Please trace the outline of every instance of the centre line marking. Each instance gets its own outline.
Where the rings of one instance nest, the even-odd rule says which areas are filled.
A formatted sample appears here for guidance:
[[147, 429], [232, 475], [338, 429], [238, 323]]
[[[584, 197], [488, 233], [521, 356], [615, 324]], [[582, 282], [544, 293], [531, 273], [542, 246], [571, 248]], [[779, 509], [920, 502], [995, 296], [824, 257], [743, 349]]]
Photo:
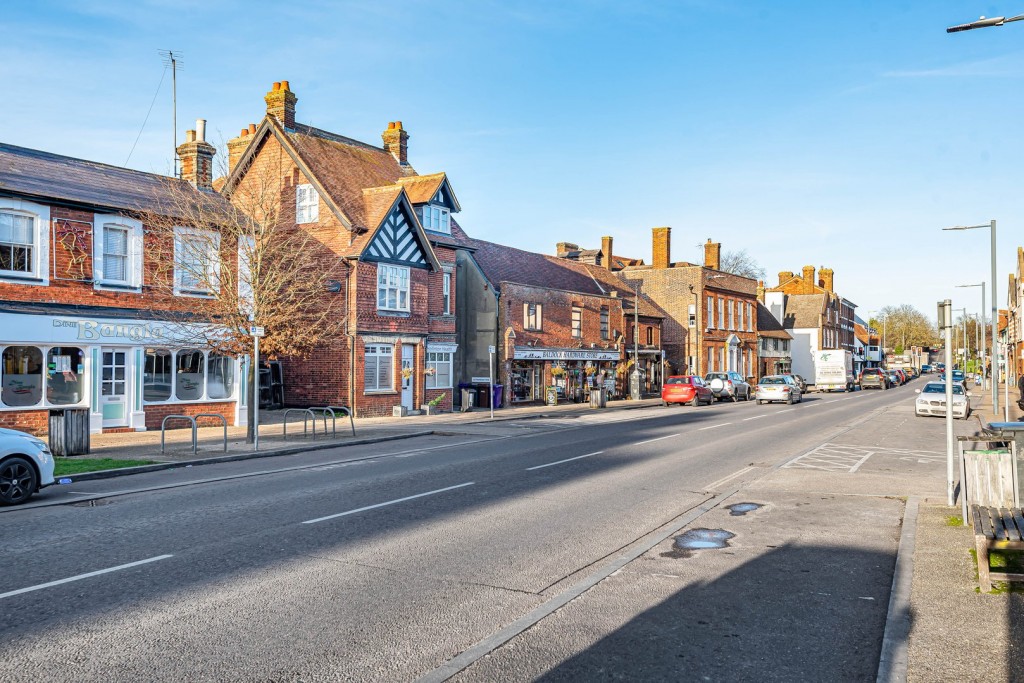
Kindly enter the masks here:
[[752, 417], [744, 418], [744, 421], [754, 420], [756, 419], [760, 419], [767, 416], [768, 415], [760, 415]]
[[644, 441], [636, 443], [632, 445], [642, 445], [674, 437], [680, 436], [680, 434], [676, 433], [678, 434], [673, 434]]
[[122, 570], [173, 557], [173, 555], [167, 554], [150, 558], [105, 569], [99, 570], [33, 586], [2, 593], [0, 593], [0, 599], [3, 599], [18, 595], [64, 584], [108, 573]]
[[702, 431], [717, 428], [722, 426], [726, 426], [732, 424], [731, 422], [725, 422], [727, 423], [722, 423], [698, 429], [698, 431]]
[[312, 524], [365, 511], [395, 504], [419, 498], [449, 491], [473, 485], [476, 482], [468, 482], [461, 484], [443, 488], [372, 505], [314, 519], [302, 522], [302, 524]]
[[530, 471], [544, 468], [580, 459], [589, 457], [603, 453], [603, 451], [598, 451], [596, 452], [562, 460], [528, 468], [526, 468], [526, 471]]

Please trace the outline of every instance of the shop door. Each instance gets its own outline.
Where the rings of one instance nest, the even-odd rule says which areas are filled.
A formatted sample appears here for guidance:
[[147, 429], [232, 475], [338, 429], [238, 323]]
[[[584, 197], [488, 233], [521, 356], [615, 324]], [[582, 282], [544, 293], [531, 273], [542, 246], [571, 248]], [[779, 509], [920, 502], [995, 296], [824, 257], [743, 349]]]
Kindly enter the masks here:
[[103, 428], [128, 426], [127, 383], [127, 365], [128, 349], [104, 347], [102, 351], [102, 356], [100, 376], [100, 406], [103, 418]]
[[402, 345], [402, 358], [401, 362], [402, 376], [401, 405], [405, 407], [409, 410], [413, 410], [413, 383], [415, 375], [414, 370], [414, 345]]

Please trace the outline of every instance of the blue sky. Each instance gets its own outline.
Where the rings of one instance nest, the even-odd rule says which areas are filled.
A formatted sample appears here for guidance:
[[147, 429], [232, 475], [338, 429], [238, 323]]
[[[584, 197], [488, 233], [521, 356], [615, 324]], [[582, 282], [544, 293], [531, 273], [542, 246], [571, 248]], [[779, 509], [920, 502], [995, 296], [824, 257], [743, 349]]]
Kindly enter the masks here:
[[710, 237], [728, 251], [746, 249], [767, 271], [770, 286], [779, 272], [809, 265], [834, 269], [836, 289], [859, 306], [860, 315], [889, 304], [910, 303], [932, 318], [937, 300], [949, 297], [975, 314], [980, 308], [979, 290], [952, 287], [990, 279], [988, 231], [942, 233], [941, 226], [999, 221], [999, 302], [1005, 306], [1007, 277], [1024, 237], [1024, 137], [1016, 134], [1024, 109], [1024, 23], [948, 35], [944, 27], [986, 16], [1024, 13], [1024, 0], [1016, 5], [933, 1], [830, 3], [786, 1], [678, 0], [674, 2], [352, 1], [285, 3], [154, 0], [12, 3], [1, 16], [0, 72], [9, 94], [0, 118], [3, 142], [124, 166], [163, 76], [157, 99], [128, 167], [168, 173], [172, 157], [171, 90], [158, 50], [176, 49], [185, 55], [178, 79], [178, 136], [205, 117], [211, 141], [227, 140], [264, 113], [263, 96], [274, 81], [289, 80], [298, 97], [298, 120], [378, 145], [387, 121], [402, 120], [410, 133], [410, 160], [421, 173], [447, 171], [463, 208], [458, 220], [473, 236], [550, 254], [559, 240], [597, 248], [602, 235], [613, 235], [616, 253], [649, 259], [651, 227], [672, 226], [673, 260], [697, 260], [697, 245]]

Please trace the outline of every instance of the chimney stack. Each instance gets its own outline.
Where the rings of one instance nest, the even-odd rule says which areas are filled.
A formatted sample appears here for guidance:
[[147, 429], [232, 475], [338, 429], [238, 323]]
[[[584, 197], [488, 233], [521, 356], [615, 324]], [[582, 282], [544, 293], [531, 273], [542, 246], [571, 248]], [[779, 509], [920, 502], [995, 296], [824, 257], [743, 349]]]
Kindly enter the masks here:
[[833, 292], [833, 270], [828, 268], [822, 268], [819, 270], [820, 278], [820, 283], [823, 288], [829, 292]]
[[556, 245], [556, 255], [559, 257], [564, 257], [571, 252], [575, 251], [579, 251], [579, 246], [573, 243], [567, 242], [558, 242]]
[[382, 134], [385, 149], [403, 166], [408, 166], [407, 148], [409, 135], [404, 129], [401, 121], [389, 122], [388, 127]]
[[713, 243], [709, 237], [704, 246], [705, 256], [705, 260], [704, 267], [715, 270], [720, 270], [721, 262], [721, 243]]
[[786, 282], [794, 277], [794, 273], [791, 271], [781, 271], [777, 274], [779, 279], [778, 284], [780, 286]]
[[216, 148], [205, 141], [205, 120], [199, 118], [196, 123], [196, 129], [186, 131], [186, 141], [176, 149], [181, 162], [180, 172], [182, 179], [187, 181], [200, 190], [212, 190], [213, 168], [213, 158], [216, 152]]
[[802, 270], [803, 290], [803, 294], [813, 294], [815, 286], [815, 268], [812, 266], [804, 266]]
[[613, 240], [612, 236], [603, 236], [602, 238], [601, 255], [602, 261], [601, 265], [609, 271], [613, 270], [613, 254], [612, 250]]
[[671, 227], [658, 227], [652, 229], [652, 267], [655, 269], [665, 269], [669, 268], [671, 264], [670, 253], [670, 241]]
[[232, 139], [227, 142], [228, 156], [228, 172], [233, 171], [238, 162], [254, 138], [256, 130], [256, 125], [251, 123], [247, 128], [243, 128], [238, 137]]
[[291, 92], [288, 81], [273, 82], [272, 89], [266, 94], [265, 99], [267, 107], [266, 111], [267, 115], [277, 120], [286, 130], [293, 130], [295, 126], [295, 106], [297, 99], [296, 95]]
[[759, 301], [763, 304], [765, 301], [765, 290], [766, 292], [765, 282], [762, 280], [758, 280], [756, 293], [758, 301]]

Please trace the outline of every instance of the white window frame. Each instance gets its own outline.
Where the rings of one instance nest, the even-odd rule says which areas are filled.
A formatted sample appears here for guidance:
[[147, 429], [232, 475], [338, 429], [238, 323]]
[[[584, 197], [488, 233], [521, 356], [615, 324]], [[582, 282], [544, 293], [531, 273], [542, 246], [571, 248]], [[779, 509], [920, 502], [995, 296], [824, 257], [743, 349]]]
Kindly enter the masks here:
[[583, 319], [583, 312], [581, 307], [573, 307], [571, 310], [571, 336], [575, 339], [581, 339], [583, 335], [582, 323]]
[[725, 309], [725, 299], [722, 297], [718, 297], [718, 329], [726, 330]]
[[[107, 288], [141, 290], [143, 283], [143, 226], [141, 221], [118, 215], [97, 214], [94, 218], [93, 237], [93, 270], [94, 288], [99, 289]], [[107, 228], [127, 230], [127, 259], [124, 280], [108, 278], [105, 266], [105, 237]]]
[[449, 209], [445, 207], [433, 204], [426, 204], [421, 207], [420, 215], [421, 223], [425, 230], [446, 234], [451, 234], [450, 213]]
[[[366, 345], [364, 351], [364, 393], [394, 392], [394, 358], [395, 344], [374, 343]], [[386, 386], [381, 383], [381, 361], [383, 357], [388, 357], [388, 371], [385, 378], [387, 382]], [[374, 376], [376, 380], [373, 387], [369, 386], [367, 382], [371, 358], [375, 367]]]
[[319, 210], [319, 194], [312, 184], [306, 183], [295, 185], [296, 195], [296, 224], [304, 224], [318, 222]]
[[[523, 312], [524, 316], [523, 321], [524, 330], [538, 331], [542, 331], [543, 327], [542, 316], [542, 304], [538, 303], [530, 303], [528, 302], [523, 304]], [[534, 307], [534, 319], [535, 326], [530, 326], [530, 306]]]
[[735, 319], [736, 308], [734, 300], [730, 299], [728, 302], [729, 330], [736, 330]]
[[714, 327], [714, 298], [711, 296], [707, 296], [707, 318], [705, 328], [710, 329]]
[[[387, 311], [410, 312], [411, 286], [411, 271], [409, 267], [377, 263], [377, 310]], [[394, 306], [389, 305], [390, 295], [394, 291]], [[381, 294], [383, 290], [384, 295], [383, 299], [384, 305], [381, 305]]]
[[12, 198], [0, 198], [0, 212], [9, 213], [33, 218], [33, 236], [31, 266], [31, 272], [0, 270], [0, 281], [14, 281], [20, 284], [49, 285], [49, 279], [50, 207]]
[[[426, 376], [425, 381], [425, 389], [449, 389], [453, 387], [453, 361], [454, 353], [449, 351], [440, 351], [432, 350], [428, 347], [426, 354], [425, 367], [428, 369], [434, 368], [435, 372]], [[437, 384], [438, 379], [441, 375], [437, 367], [447, 365], [447, 384]], [[430, 358], [435, 355], [437, 358]]]
[[[215, 296], [220, 282], [220, 235], [218, 231], [175, 226], [174, 231], [174, 295], [204, 297], [209, 298]], [[180, 267], [181, 263], [180, 258], [183, 252], [183, 244], [191, 237], [202, 239], [213, 253], [209, 261], [206, 265], [208, 270], [204, 278], [211, 287], [207, 289], [200, 289], [202, 283], [198, 287], [184, 286], [182, 277], [187, 274], [185, 269]]]
[[451, 314], [451, 284], [452, 278], [451, 273], [445, 272], [443, 275], [443, 289], [442, 293], [443, 297], [443, 312], [446, 316]]

